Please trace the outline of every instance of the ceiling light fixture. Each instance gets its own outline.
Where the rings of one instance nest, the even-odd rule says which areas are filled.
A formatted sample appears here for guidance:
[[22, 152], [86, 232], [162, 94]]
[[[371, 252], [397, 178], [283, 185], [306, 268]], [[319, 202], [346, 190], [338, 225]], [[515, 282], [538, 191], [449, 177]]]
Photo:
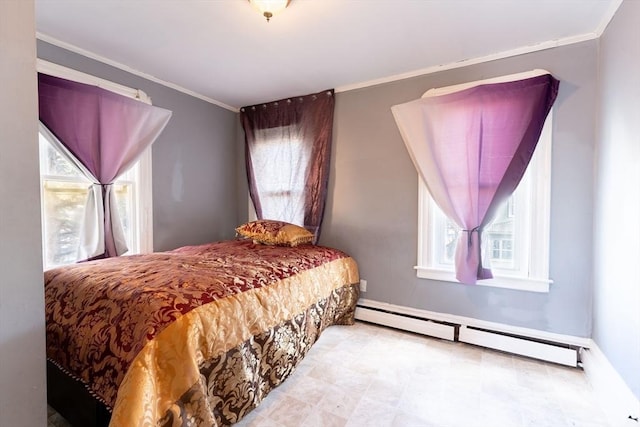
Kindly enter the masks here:
[[289, 4], [291, 0], [248, 0], [257, 10], [261, 12], [268, 22], [273, 15], [285, 9]]

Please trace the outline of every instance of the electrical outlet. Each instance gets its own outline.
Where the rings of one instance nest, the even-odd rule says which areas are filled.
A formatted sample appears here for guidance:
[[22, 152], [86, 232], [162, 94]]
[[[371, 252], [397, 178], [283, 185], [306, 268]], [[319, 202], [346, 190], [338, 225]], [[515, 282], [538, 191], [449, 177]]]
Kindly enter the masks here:
[[360, 291], [362, 292], [366, 292], [367, 290], [367, 281], [363, 279], [361, 279], [360, 282]]

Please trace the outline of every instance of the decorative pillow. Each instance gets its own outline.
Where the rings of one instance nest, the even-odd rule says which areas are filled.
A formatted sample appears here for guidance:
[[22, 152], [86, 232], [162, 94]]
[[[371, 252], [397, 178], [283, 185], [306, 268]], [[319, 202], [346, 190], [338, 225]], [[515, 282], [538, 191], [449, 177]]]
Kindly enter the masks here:
[[244, 237], [253, 239], [255, 241], [263, 244], [295, 247], [300, 244], [312, 242], [314, 235], [310, 232], [302, 227], [287, 222], [271, 220], [258, 220], [246, 223], [236, 228], [236, 232]]

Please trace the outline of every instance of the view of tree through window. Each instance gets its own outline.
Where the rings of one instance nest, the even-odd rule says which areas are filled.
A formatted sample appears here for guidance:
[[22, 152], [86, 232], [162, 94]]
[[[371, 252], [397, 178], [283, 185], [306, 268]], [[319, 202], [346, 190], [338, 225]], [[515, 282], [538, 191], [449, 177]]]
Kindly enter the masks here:
[[[44, 135], [40, 133], [40, 159], [41, 171], [44, 262], [46, 268], [72, 263], [78, 261], [78, 249], [80, 242], [80, 232], [84, 216], [84, 211], [91, 182], [71, 163], [57, 151]], [[116, 195], [118, 210], [130, 252], [137, 252], [137, 239], [135, 223], [136, 205], [135, 192], [135, 168], [126, 173], [113, 186]]]
[[88, 193], [88, 185], [74, 182], [57, 182], [52, 180], [44, 182], [43, 189], [45, 214], [44, 219], [45, 241], [46, 245], [45, 252], [47, 254], [46, 265], [61, 265], [71, 263], [77, 260], [80, 229], [83, 219], [84, 209]]

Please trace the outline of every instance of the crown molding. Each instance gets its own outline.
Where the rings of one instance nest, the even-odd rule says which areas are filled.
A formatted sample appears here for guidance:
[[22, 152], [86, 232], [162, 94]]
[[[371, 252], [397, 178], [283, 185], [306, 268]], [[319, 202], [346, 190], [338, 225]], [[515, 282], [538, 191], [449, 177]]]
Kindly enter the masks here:
[[469, 66], [530, 53], [578, 43], [591, 40], [598, 39], [597, 33], [588, 33], [582, 35], [547, 41], [533, 45], [521, 47], [493, 54], [429, 67], [378, 79], [341, 86], [334, 89], [336, 93], [349, 91], [411, 78]]
[[209, 97], [188, 89], [181, 86], [161, 79], [100, 55], [66, 42], [60, 40], [40, 32], [36, 32], [36, 38], [40, 40], [72, 52], [119, 69], [159, 84], [194, 97], [215, 105], [237, 113], [239, 109], [226, 104]]

